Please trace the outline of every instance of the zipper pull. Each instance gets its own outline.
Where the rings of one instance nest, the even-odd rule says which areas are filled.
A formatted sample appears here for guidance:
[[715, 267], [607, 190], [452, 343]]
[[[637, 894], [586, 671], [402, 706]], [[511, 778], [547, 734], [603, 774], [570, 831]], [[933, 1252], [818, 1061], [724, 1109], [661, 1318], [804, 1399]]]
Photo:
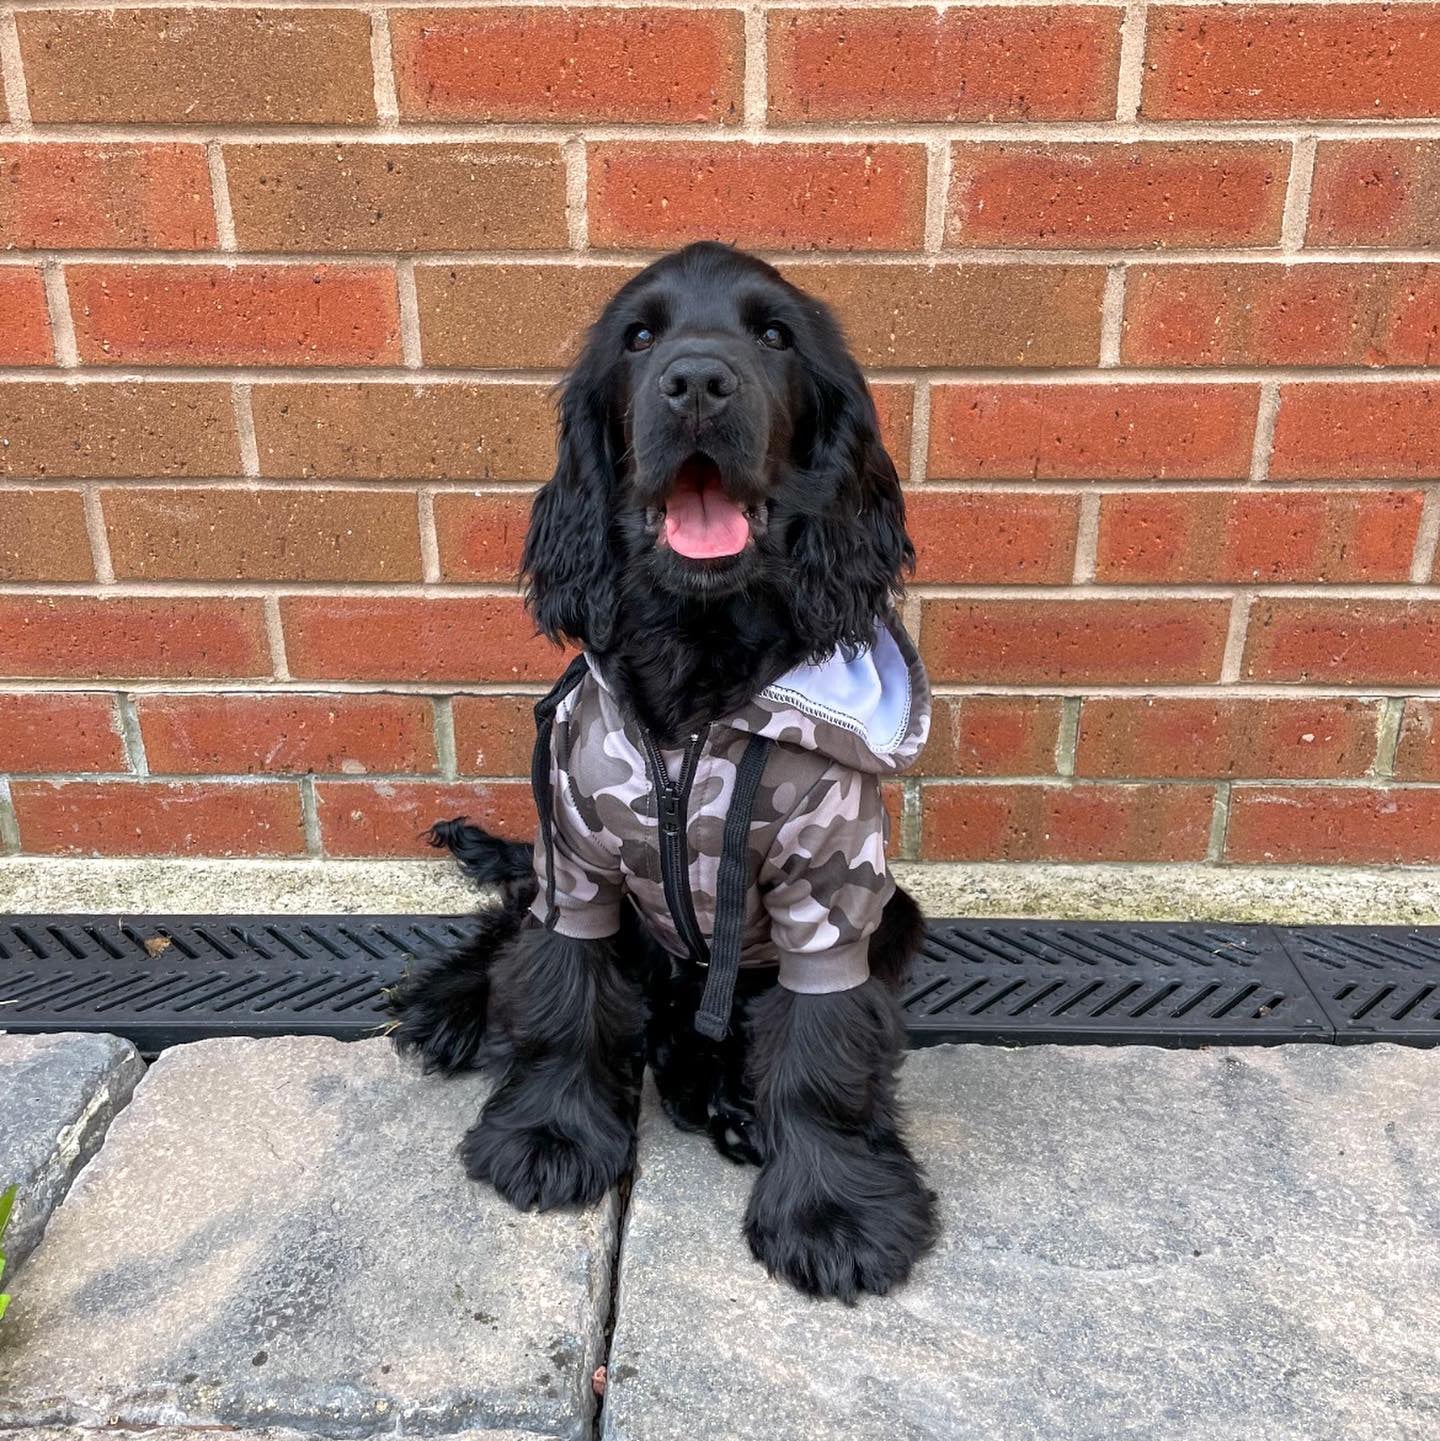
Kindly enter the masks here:
[[669, 837], [680, 834], [680, 804], [678, 792], [673, 786], [667, 785], [659, 791], [659, 809], [662, 832]]

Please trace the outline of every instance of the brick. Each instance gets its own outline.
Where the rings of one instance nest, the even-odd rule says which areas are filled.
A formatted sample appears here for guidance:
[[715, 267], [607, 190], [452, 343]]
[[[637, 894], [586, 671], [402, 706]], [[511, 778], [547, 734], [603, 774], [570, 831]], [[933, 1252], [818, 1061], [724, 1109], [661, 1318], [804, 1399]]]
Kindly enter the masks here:
[[937, 697], [933, 702], [930, 738], [913, 771], [918, 776], [989, 776], [1054, 775], [1056, 768], [1056, 752], [1061, 716], [1061, 702], [1055, 697], [1009, 696], [978, 696], [956, 699]]
[[576, 358], [589, 328], [612, 295], [639, 267], [620, 265], [580, 266], [548, 263], [528, 264], [487, 264], [415, 267], [423, 357], [430, 366], [494, 368], [560, 368]]
[[113, 696], [95, 693], [34, 693], [26, 694], [0, 694], [0, 773], [93, 772], [122, 772], [128, 769]]
[[1114, 117], [1119, 59], [1121, 14], [1114, 9], [1086, 6], [1056, 6], [1052, 8], [921, 8], [770, 11], [768, 23], [769, 119], [773, 122], [853, 121], [870, 122], [1100, 120]]
[[211, 384], [136, 382], [73, 385], [48, 382], [0, 384], [0, 478], [99, 479], [163, 476], [223, 476], [239, 474], [240, 459], [230, 387]]
[[913, 417], [914, 387], [910, 382], [880, 383], [871, 381], [868, 386], [877, 411], [881, 441], [896, 468], [897, 474], [902, 481], [909, 478]]
[[680, 8], [581, 9], [518, 6], [462, 10], [395, 10], [390, 17], [398, 99], [402, 117], [419, 120], [538, 121], [664, 123], [732, 123], [741, 116], [744, 57], [743, 20], [739, 12]]
[[534, 698], [522, 696], [455, 696], [452, 702], [453, 725], [458, 769], [461, 775], [501, 776], [528, 776], [535, 737]]
[[437, 764], [429, 701], [421, 697], [383, 695], [228, 694], [141, 696], [134, 701], [150, 772], [175, 775], [432, 772]]
[[1349, 685], [1440, 683], [1440, 604], [1426, 601], [1259, 597], [1252, 608], [1242, 671], [1247, 679], [1288, 682], [1303, 681]]
[[183, 597], [112, 597], [33, 595], [0, 596], [0, 676], [22, 678], [146, 679], [267, 676], [271, 669], [260, 600]]
[[1207, 850], [1214, 795], [1212, 787], [1195, 785], [998, 785], [926, 784], [922, 789], [922, 858], [953, 861], [1171, 862], [1204, 860]]
[[242, 250], [283, 252], [298, 251], [530, 250], [568, 247], [564, 167], [558, 145], [401, 143], [387, 141], [361, 144], [294, 143], [226, 146], [224, 150], [237, 241]]
[[1319, 778], [1364, 775], [1375, 760], [1379, 708], [1375, 703], [1341, 699], [1191, 698], [1165, 697], [1085, 698], [1081, 711], [1075, 772], [1078, 776], [1112, 778]]
[[399, 364], [401, 357], [398, 300], [394, 272], [388, 267], [300, 266], [133, 266], [72, 266], [65, 275], [81, 361], [98, 364], [299, 366]]
[[1012, 367], [1092, 366], [1098, 364], [1104, 271], [1099, 267], [926, 264], [806, 266], [786, 266], [786, 278], [834, 306], [859, 362], [873, 366]]
[[1055, 249], [1265, 246], [1279, 241], [1290, 158], [1289, 144], [1218, 142], [957, 143], [952, 147], [946, 233], [953, 246]]
[[906, 494], [907, 524], [917, 548], [916, 579], [925, 582], [982, 584], [1001, 583], [1055, 584], [1068, 582], [1072, 576], [1080, 505], [1079, 496], [983, 491], [955, 493], [913, 489]]
[[368, 17], [362, 10], [189, 8], [27, 11], [16, 16], [32, 118], [42, 123], [362, 124], [375, 118]]
[[1271, 478], [1285, 480], [1356, 479], [1440, 479], [1440, 382], [1399, 384], [1303, 383], [1283, 386], [1270, 467]]
[[262, 475], [279, 478], [442, 479], [481, 481], [537, 481], [550, 477], [555, 458], [553, 395], [549, 387], [538, 385], [419, 385], [384, 383], [258, 384], [251, 393]]
[[932, 479], [1051, 480], [1248, 479], [1258, 404], [1258, 387], [1252, 385], [1110, 384], [982, 384], [933, 385], [928, 473]]
[[488, 681], [551, 682], [564, 669], [565, 655], [538, 636], [518, 597], [389, 598], [288, 596], [280, 602], [290, 669], [297, 678], [317, 679], [464, 682]]
[[442, 581], [515, 582], [519, 575], [522, 548], [534, 495], [528, 491], [511, 494], [492, 492], [467, 494], [452, 492], [438, 493], [433, 500]]
[[1270, 491], [1233, 494], [1172, 492], [1102, 496], [1095, 576], [1102, 583], [1200, 583], [1407, 582], [1424, 500], [1422, 491]]
[[894, 144], [791, 144], [607, 142], [589, 146], [588, 181], [589, 239], [599, 248], [668, 247], [703, 237], [764, 249], [916, 250], [923, 241], [927, 158], [922, 146]]
[[1440, 782], [1440, 702], [1415, 699], [1409, 699], [1404, 702], [1400, 732], [1394, 767], [1394, 775], [1398, 780]]
[[1241, 786], [1232, 790], [1225, 853], [1228, 862], [1268, 864], [1418, 864], [1440, 862], [1440, 790], [1398, 787], [1272, 788]]
[[95, 576], [85, 517], [83, 498], [78, 490], [0, 491], [0, 581], [91, 581]]
[[19, 781], [10, 787], [23, 850], [32, 853], [109, 856], [269, 856], [302, 854], [304, 850], [299, 789], [294, 783]]
[[1423, 118], [1440, 114], [1440, 70], [1435, 61], [1440, 25], [1440, 5], [1314, 5], [1153, 7], [1148, 22], [1142, 118], [1161, 120], [1230, 120]]
[[1363, 246], [1432, 247], [1440, 227], [1440, 141], [1394, 138], [1320, 142], [1317, 151], [1306, 240], [1309, 246]]
[[1440, 266], [1397, 264], [1224, 265], [1131, 267], [1127, 276], [1122, 356], [1127, 364], [1143, 365], [1252, 366], [1425, 366], [1440, 349]]
[[996, 684], [1138, 684], [1218, 681], [1230, 606], [1221, 600], [1016, 599], [990, 600], [926, 600], [922, 609], [922, 653], [935, 681]]
[[391, 490], [235, 489], [142, 487], [102, 491], [102, 506], [117, 580], [284, 580], [353, 582], [418, 581], [422, 578], [417, 507], [413, 492]]
[[435, 821], [462, 815], [493, 832], [514, 839], [530, 839], [536, 832], [536, 822], [527, 782], [439, 784], [420, 782], [375, 782], [317, 781], [315, 789], [323, 853], [338, 857], [385, 857], [405, 855], [441, 859], [444, 853], [428, 848], [422, 836]]
[[27, 268], [0, 269], [0, 315], [5, 319], [0, 331], [0, 366], [47, 365], [53, 363], [54, 355], [43, 282], [39, 269]]
[[211, 186], [203, 147], [194, 144], [48, 143], [0, 143], [0, 247], [26, 249], [208, 250], [216, 245]]

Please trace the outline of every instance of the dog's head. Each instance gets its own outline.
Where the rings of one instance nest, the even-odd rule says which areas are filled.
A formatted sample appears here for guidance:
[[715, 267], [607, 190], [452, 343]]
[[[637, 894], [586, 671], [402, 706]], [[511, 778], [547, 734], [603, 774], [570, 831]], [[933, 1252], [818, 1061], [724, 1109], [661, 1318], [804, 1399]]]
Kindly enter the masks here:
[[830, 312], [763, 262], [719, 244], [694, 244], [649, 266], [624, 285], [606, 307], [562, 389], [558, 469], [536, 497], [523, 560], [529, 604], [542, 632], [604, 651], [610, 645], [621, 583], [628, 580], [681, 599], [766, 593], [789, 604], [816, 657], [840, 647], [865, 644], [913, 560], [895, 468], [880, 443], [873, 400]]

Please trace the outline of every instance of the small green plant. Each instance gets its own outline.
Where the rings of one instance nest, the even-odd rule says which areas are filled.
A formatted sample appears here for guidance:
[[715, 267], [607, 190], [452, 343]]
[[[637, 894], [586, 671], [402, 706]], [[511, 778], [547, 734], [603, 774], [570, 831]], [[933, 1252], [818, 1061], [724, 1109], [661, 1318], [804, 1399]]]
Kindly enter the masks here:
[[[10, 1217], [16, 1197], [18, 1188], [13, 1185], [0, 1194], [0, 1242], [3, 1242], [4, 1233]], [[0, 1318], [4, 1315], [10, 1300], [7, 1294], [0, 1293]], [[6, 1259], [4, 1251], [0, 1248], [0, 1279], [3, 1279]]]

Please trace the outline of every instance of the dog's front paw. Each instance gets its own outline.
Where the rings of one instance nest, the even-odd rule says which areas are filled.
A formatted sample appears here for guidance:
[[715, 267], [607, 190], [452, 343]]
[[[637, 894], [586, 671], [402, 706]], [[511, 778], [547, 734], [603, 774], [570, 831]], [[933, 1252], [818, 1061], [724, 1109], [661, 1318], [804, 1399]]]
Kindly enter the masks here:
[[853, 1304], [861, 1293], [882, 1295], [905, 1282], [919, 1256], [933, 1243], [937, 1232], [936, 1199], [908, 1154], [898, 1150], [887, 1154], [826, 1155], [824, 1176], [806, 1175], [784, 1163], [768, 1162], [762, 1169], [749, 1201], [744, 1228], [752, 1253], [770, 1272], [810, 1296]]

